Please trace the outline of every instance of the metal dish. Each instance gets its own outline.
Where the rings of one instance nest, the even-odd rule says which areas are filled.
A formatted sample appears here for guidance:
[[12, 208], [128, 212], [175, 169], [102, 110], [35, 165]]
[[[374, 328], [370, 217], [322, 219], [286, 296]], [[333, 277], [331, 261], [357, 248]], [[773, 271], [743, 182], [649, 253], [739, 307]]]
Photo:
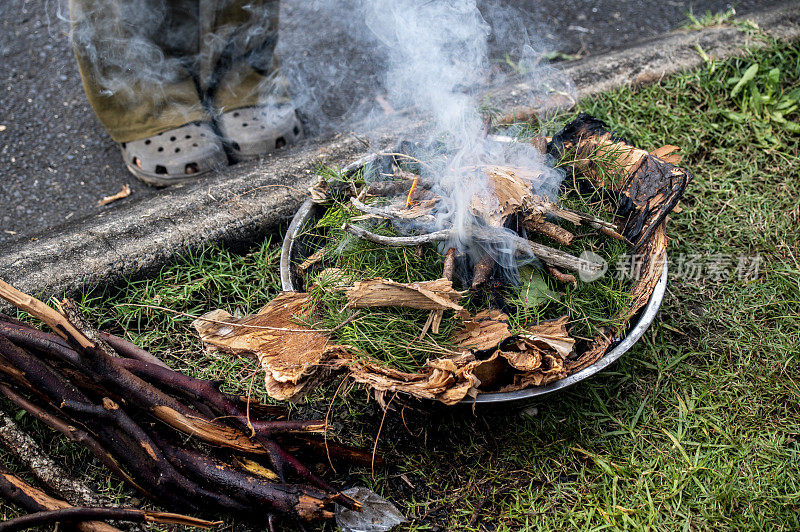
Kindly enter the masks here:
[[[556, 391], [568, 387], [601, 371], [619, 358], [637, 342], [652, 323], [661, 305], [666, 289], [668, 274], [668, 266], [666, 260], [661, 276], [656, 285], [648, 303], [640, 312], [627, 336], [595, 363], [563, 379], [543, 386], [510, 392], [489, 392], [481, 393], [475, 398], [464, 399], [461, 403], [496, 403], [529, 399]], [[294, 291], [295, 287], [291, 266], [294, 247], [299, 229], [321, 208], [309, 199], [299, 208], [292, 221], [284, 238], [280, 263], [281, 282], [283, 291]], [[361, 167], [375, 160], [375, 156], [369, 156], [348, 166], [345, 171]]]

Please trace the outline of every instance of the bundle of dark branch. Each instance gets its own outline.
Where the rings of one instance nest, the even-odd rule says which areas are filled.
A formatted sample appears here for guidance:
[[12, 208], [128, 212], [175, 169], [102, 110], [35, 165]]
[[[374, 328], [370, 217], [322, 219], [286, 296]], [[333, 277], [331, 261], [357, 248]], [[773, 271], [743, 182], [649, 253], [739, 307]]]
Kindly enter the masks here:
[[[64, 300], [58, 311], [0, 281], [0, 297], [46, 323], [54, 332], [45, 332], [31, 325], [0, 314], [0, 394], [44, 424], [89, 450], [97, 460], [135, 489], [169, 510], [212, 514], [236, 512], [238, 518], [246, 516], [272, 524], [273, 514], [308, 520], [331, 518], [334, 502], [356, 510], [360, 505], [325, 482], [286, 449], [298, 449], [310, 455], [334, 457], [352, 462], [369, 462], [370, 454], [330, 443], [325, 445], [321, 437], [328, 428], [323, 421], [287, 421], [285, 409], [251, 402], [248, 398], [221, 393], [218, 382], [201, 381], [172, 370], [151, 354], [116, 336], [94, 330], [85, 323], [74, 303]], [[38, 518], [25, 517], [31, 525], [54, 520], [77, 521], [112, 519], [148, 522], [160, 519], [176, 522], [177, 516], [122, 509], [77, 509], [58, 499], [39, 496], [39, 491], [5, 472], [0, 479], [0, 495], [32, 512], [49, 512]], [[185, 517], [185, 524], [208, 526], [212, 523]]]

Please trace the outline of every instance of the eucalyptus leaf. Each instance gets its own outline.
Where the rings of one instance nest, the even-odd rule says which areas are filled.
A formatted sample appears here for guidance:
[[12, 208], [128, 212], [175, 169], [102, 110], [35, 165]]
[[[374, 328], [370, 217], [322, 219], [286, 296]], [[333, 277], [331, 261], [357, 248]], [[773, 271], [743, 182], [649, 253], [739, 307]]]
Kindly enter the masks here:
[[519, 300], [522, 306], [529, 308], [536, 307], [551, 300], [560, 300], [560, 295], [549, 288], [547, 281], [540, 270], [529, 267], [520, 268], [520, 276], [523, 281], [519, 294]]

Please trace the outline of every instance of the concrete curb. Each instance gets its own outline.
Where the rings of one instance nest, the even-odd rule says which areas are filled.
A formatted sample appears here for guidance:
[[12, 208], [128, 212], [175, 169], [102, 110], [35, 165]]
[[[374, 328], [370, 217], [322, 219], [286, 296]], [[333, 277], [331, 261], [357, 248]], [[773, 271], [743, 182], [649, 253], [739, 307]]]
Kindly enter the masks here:
[[[0, 277], [27, 293], [50, 295], [72, 295], [84, 287], [112, 284], [128, 277], [140, 278], [159, 269], [178, 253], [210, 243], [232, 245], [256, 241], [290, 217], [304, 198], [306, 189], [313, 181], [315, 168], [321, 164], [344, 165], [370, 153], [361, 142], [350, 134], [328, 139], [315, 139], [289, 152], [247, 165], [242, 164], [232, 167], [221, 175], [187, 186], [167, 190], [157, 197], [112, 206], [101, 214], [50, 230], [31, 239], [18, 240], [5, 245], [0, 258]], [[575, 82], [581, 97], [630, 83], [649, 83], [676, 72], [699, 67], [704, 63], [696, 49], [698, 45], [711, 57], [722, 58], [737, 54], [746, 46], [759, 46], [761, 41], [734, 27], [722, 26], [693, 31], [677, 31], [628, 49], [595, 56], [569, 65], [562, 70]], [[772, 37], [783, 40], [800, 38], [800, 4], [791, 2], [746, 17]], [[403, 138], [417, 138], [424, 125], [412, 116], [400, 115], [390, 128], [372, 132], [373, 146], [388, 146]], [[529, 87], [523, 83], [513, 83], [491, 91], [492, 104], [502, 109], [524, 106]]]

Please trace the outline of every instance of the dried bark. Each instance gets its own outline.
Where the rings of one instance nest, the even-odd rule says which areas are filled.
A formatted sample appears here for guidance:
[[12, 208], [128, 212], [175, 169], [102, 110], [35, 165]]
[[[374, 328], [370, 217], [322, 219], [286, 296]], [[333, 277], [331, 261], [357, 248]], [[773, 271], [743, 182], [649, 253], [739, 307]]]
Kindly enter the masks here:
[[[429, 329], [435, 334], [439, 333], [440, 327], [444, 314], [444, 310], [441, 309], [437, 310], [432, 310], [420, 334], [419, 338], [422, 339], [427, 333]], [[443, 266], [443, 271], [442, 278], [451, 281], [453, 280], [456, 258], [456, 248], [449, 248], [445, 254]]]
[[387, 279], [377, 278], [358, 282], [351, 287], [344, 289], [347, 295], [349, 307], [362, 308], [390, 306], [412, 308], [427, 310], [445, 310], [450, 309], [458, 311], [464, 309], [457, 303], [464, 294], [454, 289], [450, 280], [446, 279], [440, 279], [415, 283], [399, 283]]
[[280, 295], [254, 315], [236, 318], [224, 311], [219, 310], [208, 313], [193, 324], [204, 343], [226, 352], [257, 358], [265, 372], [267, 390], [270, 396], [283, 400], [298, 400], [317, 377], [325, 374], [325, 364], [346, 350], [343, 346], [332, 345], [325, 334], [297, 324], [293, 321], [304, 312], [309, 302], [309, 295], [304, 293], [285, 293]]

